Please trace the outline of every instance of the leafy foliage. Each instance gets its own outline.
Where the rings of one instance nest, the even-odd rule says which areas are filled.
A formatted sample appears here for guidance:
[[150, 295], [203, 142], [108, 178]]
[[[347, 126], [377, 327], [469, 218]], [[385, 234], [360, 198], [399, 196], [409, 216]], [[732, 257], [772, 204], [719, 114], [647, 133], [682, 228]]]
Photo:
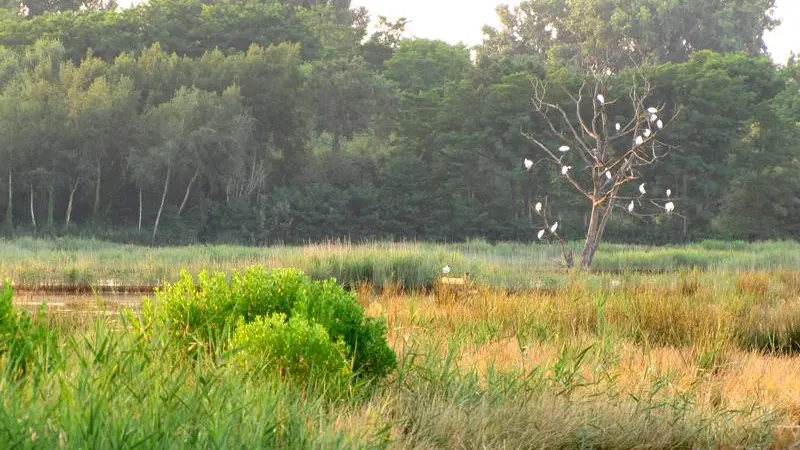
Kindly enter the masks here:
[[[244, 331], [234, 331], [233, 342], [256, 345], [259, 352], [281, 351], [281, 358], [288, 358], [298, 364], [299, 348], [284, 348], [283, 340], [258, 344], [252, 341], [272, 328], [280, 328], [280, 333], [297, 334], [303, 329], [317, 336], [297, 345], [308, 346], [308, 351], [333, 351], [335, 343], [341, 342], [343, 351], [356, 374], [368, 377], [383, 377], [396, 366], [396, 356], [386, 343], [386, 326], [384, 320], [365, 317], [362, 307], [357, 303], [353, 294], [346, 291], [334, 281], [314, 282], [297, 269], [278, 269], [267, 271], [261, 268], [250, 268], [241, 273], [235, 271], [229, 278], [223, 273], [210, 274], [202, 271], [196, 280], [185, 271], [177, 283], [166, 285], [157, 291], [154, 301], [145, 303], [143, 324], [147, 330], [164, 329], [173, 336], [181, 347], [199, 348], [226, 346], [231, 329], [257, 323]], [[332, 353], [325, 353], [323, 360], [329, 365]], [[264, 355], [265, 362], [273, 357]], [[301, 370], [295, 365], [291, 370]]]

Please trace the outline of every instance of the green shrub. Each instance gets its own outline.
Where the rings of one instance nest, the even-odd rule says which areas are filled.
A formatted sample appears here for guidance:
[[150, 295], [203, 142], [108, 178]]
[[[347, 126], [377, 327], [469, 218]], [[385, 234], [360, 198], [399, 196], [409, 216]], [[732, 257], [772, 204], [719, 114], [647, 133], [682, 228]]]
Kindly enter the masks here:
[[39, 310], [38, 322], [34, 322], [29, 313], [17, 311], [12, 302], [14, 294], [10, 282], [6, 282], [0, 292], [0, 355], [5, 361], [3, 369], [8, 376], [16, 377], [28, 373], [33, 365], [39, 363], [47, 367], [54, 361], [55, 353], [51, 351], [55, 348], [56, 340], [56, 335], [43, 325], [44, 321], [43, 309]]
[[365, 318], [363, 309], [356, 301], [355, 296], [332, 280], [321, 282], [311, 280], [301, 271], [294, 269], [277, 269], [270, 271], [255, 266], [241, 273], [235, 272], [229, 278], [220, 273], [212, 275], [202, 272], [196, 282], [188, 273], [183, 273], [179, 281], [171, 285], [167, 284], [156, 292], [156, 302], [146, 301], [144, 307], [144, 323], [150, 326], [163, 325], [180, 344], [191, 346], [198, 343], [211, 347], [216, 342], [228, 343], [223, 331], [232, 329], [237, 323], [251, 324], [259, 318], [282, 314], [290, 319], [297, 318], [322, 326], [333, 342], [343, 341], [347, 357], [352, 363], [356, 374], [369, 377], [381, 377], [387, 375], [396, 365], [396, 356], [386, 342], [386, 325], [384, 319]]
[[346, 356], [347, 352], [343, 341], [334, 342], [322, 325], [297, 317], [288, 318], [283, 314], [274, 314], [267, 317], [257, 317], [253, 322], [245, 323], [243, 318], [235, 331], [231, 343], [234, 349], [241, 351], [233, 358], [238, 365], [257, 372], [268, 371], [278, 371], [280, 375], [299, 380], [306, 380], [321, 377], [327, 379], [345, 379], [351, 375], [349, 364]]

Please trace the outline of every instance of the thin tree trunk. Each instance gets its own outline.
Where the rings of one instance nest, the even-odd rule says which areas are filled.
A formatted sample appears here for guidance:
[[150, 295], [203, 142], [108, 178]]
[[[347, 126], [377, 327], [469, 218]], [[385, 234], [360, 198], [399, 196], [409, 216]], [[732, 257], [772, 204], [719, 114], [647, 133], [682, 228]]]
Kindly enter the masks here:
[[185, 207], [189, 197], [191, 189], [199, 174], [200, 168], [198, 167], [195, 172], [193, 176], [187, 186], [184, 197], [178, 211], [178, 215], [181, 215]]
[[9, 232], [13, 231], [13, 195], [12, 172], [10, 167], [8, 170], [8, 199], [6, 215], [5, 220], [5, 224]]
[[97, 226], [99, 210], [100, 199], [101, 181], [101, 164], [98, 159], [96, 170], [95, 193], [94, 205], [93, 210], [93, 217], [94, 225]]
[[66, 215], [65, 224], [65, 228], [69, 228], [71, 217], [72, 210], [73, 208], [74, 196], [78, 187], [80, 179], [76, 179], [75, 183], [70, 191], [67, 210]]
[[52, 229], [54, 225], [54, 201], [55, 203], [54, 194], [54, 186], [51, 184], [48, 188], [48, 228]]
[[37, 225], [35, 216], [34, 203], [34, 192], [33, 185], [31, 185], [30, 188], [30, 210], [33, 228], [34, 228], [34, 232], [37, 228]]
[[142, 190], [140, 187], [139, 192], [139, 206], [138, 227], [138, 231], [141, 232], [142, 226], [143, 206]]
[[168, 162], [167, 171], [165, 178], [164, 187], [162, 194], [160, 205], [158, 210], [154, 225], [151, 243], [151, 245], [154, 245], [156, 240], [157, 232], [160, 220], [168, 190], [171, 173], [171, 162]]
[[341, 153], [341, 139], [340, 134], [339, 132], [335, 132], [333, 133], [332, 144], [332, 152], [337, 155]]

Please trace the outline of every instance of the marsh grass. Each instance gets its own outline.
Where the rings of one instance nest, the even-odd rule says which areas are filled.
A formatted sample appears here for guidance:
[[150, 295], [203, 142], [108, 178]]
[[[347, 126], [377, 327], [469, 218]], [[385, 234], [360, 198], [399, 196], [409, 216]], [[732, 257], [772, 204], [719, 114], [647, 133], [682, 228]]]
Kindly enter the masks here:
[[[521, 293], [480, 285], [455, 301], [441, 302], [425, 291], [406, 293], [398, 282], [380, 290], [364, 279], [353, 287], [368, 315], [385, 317], [389, 324], [388, 341], [398, 355], [398, 368], [385, 380], [338, 392], [324, 384], [299, 385], [277, 377], [253, 377], [238, 369], [231, 354], [219, 350], [189, 358], [161, 334], [138, 340], [126, 329], [126, 315], [86, 316], [58, 328], [60, 365], [19, 380], [0, 379], [0, 443], [16, 448], [121, 448], [138, 446], [148, 448], [388, 448], [397, 449], [564, 448], [799, 448], [800, 400], [800, 299], [795, 271], [712, 271], [695, 268], [668, 274], [568, 274], [556, 279], [552, 273], [533, 276], [534, 287]], [[95, 309], [100, 302], [89, 301], [85, 310]]]
[[[447, 244], [404, 242], [395, 243], [385, 242], [354, 243], [345, 241], [327, 242], [302, 246], [251, 247], [227, 246], [195, 246], [154, 248], [77, 239], [58, 239], [48, 240], [21, 238], [0, 241], [0, 273], [9, 277], [18, 285], [63, 284], [77, 286], [98, 285], [112, 280], [121, 285], [157, 285], [164, 281], [176, 281], [183, 269], [196, 274], [202, 270], [227, 272], [255, 265], [267, 267], [297, 267], [316, 279], [335, 278], [349, 288], [365, 282], [378, 289], [390, 286], [400, 286], [406, 290], [432, 289], [436, 275], [445, 264], [452, 266], [454, 277], [468, 273], [477, 284], [512, 290], [548, 289], [566, 285], [570, 275], [559, 271], [561, 257], [557, 246], [537, 244], [488, 243], [483, 241]], [[693, 269], [716, 272], [767, 271], [800, 272], [800, 244], [793, 242], [773, 242], [755, 243], [707, 241], [691, 245], [655, 247], [605, 244], [597, 254], [594, 270], [600, 278], [610, 274], [617, 276], [640, 272], [673, 274], [682, 270], [689, 271]], [[581, 243], [570, 243], [577, 250]]]

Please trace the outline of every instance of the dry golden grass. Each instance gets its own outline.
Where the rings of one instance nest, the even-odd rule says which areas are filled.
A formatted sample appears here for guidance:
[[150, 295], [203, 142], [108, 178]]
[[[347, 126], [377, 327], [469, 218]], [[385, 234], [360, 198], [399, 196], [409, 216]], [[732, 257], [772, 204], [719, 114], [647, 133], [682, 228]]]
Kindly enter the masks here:
[[[590, 291], [579, 285], [556, 292], [534, 291], [522, 294], [509, 294], [488, 290], [474, 292], [460, 302], [439, 302], [434, 295], [374, 295], [363, 289], [360, 299], [369, 314], [388, 318], [391, 343], [400, 355], [425, 349], [444, 359], [455, 347], [453, 362], [458, 369], [485, 377], [493, 371], [516, 372], [521, 379], [539, 370], [548, 378], [566, 349], [589, 348], [579, 370], [585, 404], [564, 403], [559, 397], [550, 397], [549, 413], [564, 430], [572, 430], [582, 420], [606, 421], [596, 414], [621, 415], [632, 421], [625, 433], [649, 424], [636, 422], [633, 404], [611, 402], [606, 409], [589, 400], [595, 398], [649, 395], [664, 402], [685, 397], [698, 418], [730, 411], [746, 412], [729, 420], [735, 424], [770, 416], [771, 448], [797, 448], [800, 423], [800, 359], [789, 349], [777, 353], [748, 348], [750, 336], [772, 330], [777, 339], [792, 343], [792, 332], [800, 326], [800, 302], [784, 294], [768, 302], [762, 297], [768, 294], [769, 277], [753, 273], [737, 277], [729, 287], [712, 287], [683, 279], [675, 286], [636, 285], [605, 291]], [[463, 430], [466, 425], [484, 427], [451, 405], [440, 403], [439, 417], [450, 414], [449, 420], [433, 420], [426, 426], [437, 427], [436, 437], [417, 429], [420, 441], [405, 439], [397, 448], [478, 448], [465, 442], [479, 437]], [[487, 419], [516, 422], [522, 417], [535, 422], [533, 410], [517, 411], [517, 417], [506, 417], [499, 411], [484, 411]], [[671, 443], [673, 430], [651, 428], [653, 439], [632, 433], [657, 448], [658, 438]], [[554, 428], [552, 443], [561, 442]], [[614, 442], [623, 446], [636, 440]], [[571, 414], [560, 409], [573, 407]]]

